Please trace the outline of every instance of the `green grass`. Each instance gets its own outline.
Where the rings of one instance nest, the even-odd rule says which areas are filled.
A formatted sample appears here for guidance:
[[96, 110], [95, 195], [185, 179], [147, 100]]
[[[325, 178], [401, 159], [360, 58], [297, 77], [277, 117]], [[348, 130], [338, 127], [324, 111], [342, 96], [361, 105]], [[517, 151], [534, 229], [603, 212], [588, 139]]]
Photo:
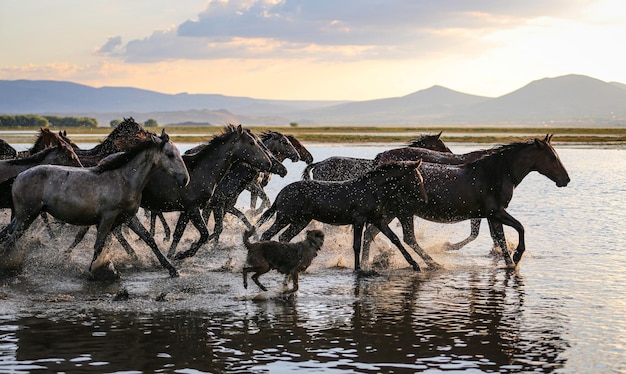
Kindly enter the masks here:
[[[405, 143], [423, 134], [430, 134], [443, 131], [442, 138], [445, 142], [477, 143], [503, 143], [522, 140], [534, 137], [543, 137], [549, 133], [554, 134], [553, 142], [560, 143], [622, 144], [626, 144], [626, 127], [612, 128], [544, 127], [480, 127], [476, 126], [460, 127], [417, 127], [413, 126], [399, 127], [378, 127], [360, 126], [356, 127], [338, 126], [334, 127], [328, 126], [305, 126], [289, 127], [250, 126], [255, 133], [271, 130], [293, 135], [303, 142], [314, 143]], [[197, 127], [182, 127], [167, 126], [166, 130], [175, 142], [200, 142], [205, 141], [215, 134], [221, 133], [222, 127], [215, 126]], [[103, 140], [111, 131], [111, 127], [99, 127], [97, 128], [75, 128], [67, 129], [69, 138], [76, 142], [93, 142]], [[0, 134], [0, 137], [10, 143], [29, 143], [34, 140], [32, 136], [13, 134]], [[11, 128], [10, 130], [38, 131], [38, 128]], [[80, 134], [93, 135], [102, 135], [102, 137], [81, 137]], [[162, 128], [148, 128], [153, 131], [160, 132]], [[52, 128], [53, 132], [59, 130]], [[379, 136], [375, 133], [384, 134]]]

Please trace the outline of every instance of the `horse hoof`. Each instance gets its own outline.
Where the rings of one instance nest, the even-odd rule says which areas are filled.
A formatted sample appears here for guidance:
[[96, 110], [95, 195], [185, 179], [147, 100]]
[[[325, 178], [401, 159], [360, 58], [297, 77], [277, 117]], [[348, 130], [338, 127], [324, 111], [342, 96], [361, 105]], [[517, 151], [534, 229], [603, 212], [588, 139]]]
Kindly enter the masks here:
[[176, 278], [180, 276], [177, 270], [175, 269], [170, 269], [169, 272], [171, 278]]

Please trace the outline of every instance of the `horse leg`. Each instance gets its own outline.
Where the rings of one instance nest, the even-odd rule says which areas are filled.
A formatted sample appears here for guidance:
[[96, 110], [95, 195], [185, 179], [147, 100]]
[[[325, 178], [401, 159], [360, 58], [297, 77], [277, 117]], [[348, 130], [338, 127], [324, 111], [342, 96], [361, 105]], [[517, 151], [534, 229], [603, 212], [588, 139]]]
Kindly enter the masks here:
[[305, 221], [293, 222], [279, 237], [279, 241], [282, 242], [288, 242], [290, 241], [303, 230], [307, 227], [306, 226], [310, 223], [310, 219]]
[[513, 228], [517, 231], [519, 239], [518, 245], [513, 255], [513, 260], [515, 264], [518, 264], [525, 250], [525, 245], [524, 228], [522, 224], [518, 220], [513, 217], [507, 212], [504, 210], [502, 210], [493, 215], [503, 224], [509, 226]]
[[235, 216], [240, 219], [249, 230], [253, 228], [253, 226], [249, 221], [243, 212], [233, 206], [233, 207], [228, 208], [227, 207], [226, 212], [231, 214]]
[[389, 238], [392, 242], [400, 251], [406, 260], [413, 268], [416, 272], [421, 270], [419, 266], [406, 250], [397, 236], [390, 228], [387, 223], [381, 221], [375, 224], [382, 233]]
[[132, 247], [124, 237], [122, 233], [121, 226], [122, 225], [119, 225], [114, 228], [113, 227], [112, 233], [116, 238], [118, 241], [122, 246], [128, 255], [136, 261], [138, 261], [138, 257], [136, 253]]
[[480, 217], [475, 219], [471, 219], [471, 232], [469, 237], [459, 242], [454, 244], [448, 243], [445, 249], [448, 250], [458, 250], [462, 248], [462, 247], [476, 239], [479, 233], [481, 221]]
[[44, 223], [49, 235], [52, 239], [55, 239], [55, 235], [50, 225], [50, 223], [48, 219], [48, 214], [44, 212], [41, 212], [40, 215]]
[[189, 220], [188, 214], [184, 211], [180, 213], [173, 235], [171, 244], [166, 257], [172, 258], [175, 252], [177, 246], [183, 234], [187, 224]]
[[223, 231], [223, 224], [225, 213], [224, 204], [221, 202], [212, 207], [212, 209], [214, 218], [214, 222], [213, 235], [218, 242], [220, 236]]
[[6, 242], [5, 247], [9, 248], [13, 247], [15, 243], [24, 233], [30, 226], [37, 216], [37, 212], [32, 214], [27, 214], [22, 217], [21, 215], [16, 215], [16, 218], [12, 219], [11, 221], [3, 231], [3, 233], [0, 238], [0, 242]]
[[362, 256], [361, 262], [365, 263], [369, 261], [369, 252], [371, 244], [374, 240], [380, 231], [375, 225], [371, 224], [367, 224], [363, 235], [362, 252]]
[[357, 222], [353, 224], [353, 241], [354, 263], [354, 270], [359, 272], [360, 268], [360, 260], [362, 239], [363, 235], [363, 230], [366, 222]]
[[[258, 215], [267, 207], [271, 206], [271, 202], [265, 193], [262, 187], [257, 183], [250, 183], [249, 188], [251, 195], [251, 208], [254, 215]], [[256, 200], [258, 196], [262, 201], [259, 209], [256, 209]]]
[[111, 231], [116, 217], [113, 215], [109, 215], [102, 218], [98, 225], [97, 230], [96, 240], [94, 244], [94, 254], [91, 262], [89, 268], [90, 273], [93, 269], [93, 265], [96, 260], [100, 255], [106, 243], [108, 236]]
[[178, 253], [174, 258], [178, 260], [193, 256], [196, 254], [200, 247], [212, 238], [209, 234], [208, 229], [202, 218], [200, 211], [197, 207], [187, 212], [187, 217], [192, 223], [200, 233], [200, 237], [198, 241], [194, 242], [188, 250], [184, 252]]
[[175, 268], [167, 259], [159, 249], [154, 239], [150, 234], [140, 222], [136, 216], [133, 216], [127, 223], [128, 227], [138, 235], [145, 243], [149, 245], [155, 255], [163, 267], [169, 271], [170, 277], [178, 277], [179, 275]]
[[276, 219], [272, 225], [262, 234], [260, 240], [263, 241], [269, 240], [281, 231], [282, 229], [290, 224], [290, 222]]
[[88, 231], [90, 227], [91, 226], [82, 226], [78, 228], [80, 229], [79, 230], [76, 235], [74, 240], [66, 251], [66, 253], [68, 253], [72, 251], [84, 238]]
[[164, 216], [163, 212], [158, 212], [157, 215], [159, 219], [160, 220], [164, 230], [164, 235], [165, 235], [163, 240], [165, 241], [169, 241], [171, 232], [170, 228]]
[[441, 265], [437, 264], [435, 260], [421, 248], [417, 242], [415, 235], [414, 224], [414, 218], [413, 215], [405, 217], [398, 217], [400, 221], [402, 227], [403, 233], [403, 238], [404, 242], [408, 244], [427, 264], [429, 269], [433, 270], [442, 268]]
[[502, 224], [501, 222], [497, 221], [492, 218], [488, 218], [489, 225], [491, 234], [494, 241], [501, 249], [507, 267], [513, 267], [514, 264], [511, 258]]

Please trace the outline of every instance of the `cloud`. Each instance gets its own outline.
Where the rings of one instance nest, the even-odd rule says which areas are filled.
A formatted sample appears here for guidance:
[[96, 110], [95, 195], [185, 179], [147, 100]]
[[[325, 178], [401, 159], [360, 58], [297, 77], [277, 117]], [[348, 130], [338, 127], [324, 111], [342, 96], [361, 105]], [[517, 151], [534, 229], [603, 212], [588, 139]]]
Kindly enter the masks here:
[[469, 2], [460, 0], [352, 0], [332, 1], [306, 0], [211, 0], [195, 20], [188, 20], [171, 29], [155, 31], [147, 38], [132, 40], [122, 48], [120, 37], [111, 38], [99, 49], [99, 53], [117, 56], [131, 62], [151, 62], [176, 59], [269, 58], [356, 59], [361, 58], [395, 58], [446, 52], [455, 53], [454, 49], [476, 50], [481, 36], [497, 29], [515, 28], [533, 18], [548, 15], [555, 17], [574, 17], [581, 6], [590, 1], [578, 0], [550, 0], [538, 1], [516, 0], [502, 1], [478, 0]]
[[103, 45], [95, 51], [95, 54], [101, 55], [114, 54], [119, 52], [120, 48], [122, 45], [122, 40], [121, 36], [115, 36], [113, 37], [109, 37], [108, 41]]

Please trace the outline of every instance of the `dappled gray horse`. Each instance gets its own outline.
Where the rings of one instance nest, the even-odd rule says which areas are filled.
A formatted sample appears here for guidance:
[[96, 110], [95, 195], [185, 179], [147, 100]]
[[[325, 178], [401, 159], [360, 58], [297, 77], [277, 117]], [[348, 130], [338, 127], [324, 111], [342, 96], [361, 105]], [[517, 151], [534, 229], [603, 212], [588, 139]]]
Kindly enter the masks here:
[[128, 151], [111, 156], [93, 168], [85, 168], [51, 165], [36, 166], [18, 175], [14, 183], [12, 192], [15, 215], [6, 233], [0, 240], [5, 241], [8, 248], [22, 235], [40, 212], [45, 211], [62, 221], [76, 225], [84, 226], [97, 225], [98, 232], [94, 246], [94, 253], [89, 271], [100, 254], [111, 230], [125, 223], [150, 246], [162, 265], [173, 277], [178, 275], [176, 270], [163, 255], [148, 232], [134, 216], [141, 204], [142, 192], [153, 173], [158, 169], [168, 174], [179, 188], [185, 186], [189, 181], [189, 175], [178, 150], [164, 130], [160, 137], [151, 134]]

